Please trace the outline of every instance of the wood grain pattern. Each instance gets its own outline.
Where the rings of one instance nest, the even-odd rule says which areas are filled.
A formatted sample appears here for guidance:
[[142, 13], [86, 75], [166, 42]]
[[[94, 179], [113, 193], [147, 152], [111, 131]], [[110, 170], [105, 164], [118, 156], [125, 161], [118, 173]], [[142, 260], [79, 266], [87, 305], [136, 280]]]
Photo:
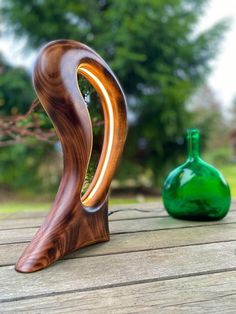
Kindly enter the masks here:
[[31, 298], [8, 302], [1, 304], [1, 313], [42, 313], [56, 313], [69, 314], [73, 313], [96, 314], [102, 314], [106, 313], [113, 314], [143, 313], [154, 314], [190, 314], [198, 313], [214, 314], [218, 313], [231, 314], [235, 313], [236, 283], [232, 278], [236, 278], [236, 271], [228, 271], [230, 272], [217, 273], [198, 276], [192, 276], [184, 278], [179, 278], [142, 283], [138, 282], [132, 285], [111, 287], [97, 290], [85, 291], [79, 291], [75, 290], [64, 294], [39, 296], [35, 298]]
[[[82, 258], [78, 261], [76, 258], [58, 262], [53, 267], [49, 267], [42, 272], [38, 272], [25, 276], [15, 272], [13, 266], [0, 267], [0, 304], [12, 299], [20, 300], [20, 299], [43, 295], [54, 295], [75, 290], [83, 291], [88, 289], [92, 290], [130, 284], [137, 282], [143, 282], [163, 280], [185, 276], [189, 276], [227, 271], [236, 271], [236, 259], [234, 254], [235, 246], [235, 241], [231, 242], [196, 245], [158, 250], [128, 253]], [[62, 266], [66, 263], [65, 267]]]
[[[143, 232], [159, 230], [166, 230], [180, 228], [184, 228], [188, 229], [201, 226], [206, 227], [214, 225], [220, 225], [224, 224], [229, 229], [233, 223], [236, 223], [236, 215], [230, 213], [225, 219], [220, 222], [209, 222], [209, 223], [193, 221], [183, 221], [175, 219], [169, 217], [157, 218], [150, 218], [115, 221], [110, 221], [110, 230], [111, 234], [126, 234], [127, 236], [131, 233]], [[28, 228], [16, 229], [10, 229], [0, 230], [0, 244], [15, 243], [24, 242], [28, 242], [36, 232], [37, 228], [33, 228], [29, 226]]]
[[[206, 228], [205, 226], [192, 228], [182, 228], [163, 230], [158, 230], [146, 232], [129, 233], [111, 235], [111, 241], [107, 242], [102, 245], [96, 245], [80, 249], [71, 254], [67, 255], [63, 258], [67, 259], [107, 255], [122, 253], [144, 251], [167, 248], [193, 245], [198, 244], [207, 244], [234, 241], [236, 248], [236, 243], [234, 239], [236, 239], [236, 224], [228, 225], [223, 224], [219, 225], [213, 225]], [[0, 266], [14, 265], [16, 257], [21, 251], [25, 245], [25, 243], [16, 243], [0, 244]]]
[[[141, 218], [159, 216], [169, 216], [163, 209], [162, 204], [158, 202], [154, 203], [150, 202], [145, 204], [145, 208], [141, 208], [140, 204], [130, 204], [125, 206], [123, 205], [109, 205], [109, 213], [115, 213], [109, 216], [109, 220], [114, 220], [134, 218]], [[46, 211], [35, 211], [29, 212], [22, 211], [18, 212], [1, 214], [0, 219], [0, 228], [8, 222], [13, 225], [17, 224], [17, 220], [25, 220], [27, 223], [27, 219], [31, 220], [36, 219], [41, 219], [46, 216]], [[9, 221], [14, 221], [12, 223]]]
[[[127, 131], [126, 108], [126, 103], [124, 95], [118, 82], [111, 70], [101, 57], [88, 47], [78, 42], [61, 40], [50, 43], [42, 49], [36, 63], [33, 80], [36, 92], [43, 106], [53, 123], [62, 146], [64, 159], [64, 171], [56, 198], [51, 210], [38, 231], [16, 264], [16, 270], [20, 272], [33, 272], [45, 268], [63, 256], [82, 247], [95, 243], [109, 240], [109, 235], [107, 213], [109, 187], [123, 149]], [[100, 97], [104, 115], [104, 141], [101, 155], [98, 166], [93, 179], [85, 195], [81, 199], [81, 191], [86, 174], [92, 148], [92, 130], [90, 118], [86, 104], [78, 87], [77, 78], [77, 73], [86, 77], [90, 83], [94, 86]]]
[[[44, 271], [25, 275], [15, 272], [13, 264], [19, 251], [23, 247], [22, 236], [29, 228], [28, 241], [35, 231], [31, 217], [31, 213], [18, 214], [15, 220], [11, 219], [7, 221], [11, 230], [2, 230], [0, 237], [0, 244], [6, 241], [11, 245], [0, 245], [0, 313], [16, 313], [20, 312], [35, 313], [101, 313], [186, 313], [235, 313], [236, 265], [236, 245], [235, 222], [235, 209], [236, 203], [234, 202], [229, 216], [217, 223], [205, 223], [201, 225], [186, 221], [182, 222], [178, 220], [168, 217], [154, 219], [145, 217], [149, 203], [136, 205], [140, 210], [137, 217], [133, 216], [137, 212], [133, 212], [130, 220], [130, 205], [122, 206], [124, 212], [117, 212], [112, 215], [111, 232], [121, 231], [123, 234], [113, 234], [110, 242], [87, 247], [65, 256], [66, 261], [60, 261], [53, 267], [49, 267]], [[24, 218], [28, 224], [25, 228], [19, 230], [13, 229], [19, 222], [20, 217]], [[153, 214], [164, 215], [164, 210], [159, 209], [160, 203], [152, 206]], [[149, 220], [152, 227], [158, 230], [151, 230], [147, 225]], [[36, 213], [32, 213], [32, 217], [37, 217]], [[140, 219], [141, 212], [145, 216]], [[120, 222], [119, 218], [125, 219]]]

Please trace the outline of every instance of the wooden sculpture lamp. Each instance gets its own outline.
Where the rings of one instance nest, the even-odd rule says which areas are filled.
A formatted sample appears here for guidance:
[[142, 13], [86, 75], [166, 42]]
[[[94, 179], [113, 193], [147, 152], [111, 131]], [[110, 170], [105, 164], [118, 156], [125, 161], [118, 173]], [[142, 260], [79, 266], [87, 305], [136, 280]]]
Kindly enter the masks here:
[[[34, 87], [40, 101], [53, 123], [62, 146], [64, 159], [64, 170], [60, 185], [52, 208], [42, 225], [16, 264], [16, 270], [20, 272], [34, 272], [46, 267], [67, 254], [78, 249], [92, 244], [109, 240], [108, 215], [108, 195], [109, 187], [123, 149], [127, 130], [126, 101], [120, 85], [109, 67], [99, 55], [85, 45], [74, 41], [61, 40], [52, 42], [43, 48], [37, 60], [34, 71]], [[92, 129], [90, 116], [86, 104], [80, 91], [77, 80], [77, 73], [81, 74], [94, 86], [100, 97], [103, 109], [104, 119], [104, 137], [103, 146], [98, 166], [92, 181], [86, 193], [81, 198], [81, 191], [86, 174], [92, 149]]]

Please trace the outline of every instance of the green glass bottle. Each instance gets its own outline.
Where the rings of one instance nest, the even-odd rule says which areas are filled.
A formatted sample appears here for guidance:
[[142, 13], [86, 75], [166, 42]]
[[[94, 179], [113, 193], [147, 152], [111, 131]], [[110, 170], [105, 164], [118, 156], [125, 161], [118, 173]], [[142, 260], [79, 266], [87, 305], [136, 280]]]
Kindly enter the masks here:
[[162, 192], [164, 207], [170, 215], [176, 218], [190, 220], [202, 220], [206, 221], [213, 220], [218, 220], [224, 217], [228, 213], [231, 200], [229, 187], [223, 175], [216, 169], [201, 159], [199, 153], [199, 129], [187, 129], [187, 144], [188, 154], [186, 162], [172, 171], [170, 173], [165, 180]]

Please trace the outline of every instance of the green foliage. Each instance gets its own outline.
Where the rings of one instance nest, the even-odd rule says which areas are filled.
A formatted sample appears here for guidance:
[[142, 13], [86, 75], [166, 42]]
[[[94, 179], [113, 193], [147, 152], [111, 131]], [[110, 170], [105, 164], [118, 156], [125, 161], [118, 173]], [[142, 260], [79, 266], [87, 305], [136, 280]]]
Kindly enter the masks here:
[[211, 164], [214, 165], [221, 167], [223, 167], [223, 165], [225, 165], [229, 164], [231, 159], [232, 159], [232, 152], [228, 144], [224, 146], [220, 147], [213, 150], [207, 150], [204, 154], [204, 159]]
[[[14, 114], [25, 113], [29, 108], [34, 96], [33, 90], [31, 86], [30, 78], [27, 72], [22, 68], [15, 68], [7, 64], [1, 56], [0, 59], [0, 115], [3, 116]], [[29, 149], [23, 145], [16, 145], [16, 146], [0, 148], [0, 186], [6, 188], [13, 188], [18, 189], [24, 187], [27, 185], [35, 184], [35, 169], [32, 165], [38, 164], [41, 159], [37, 158], [37, 154], [35, 154], [36, 158], [33, 159]]]
[[45, 147], [45, 144], [31, 146], [22, 144], [18, 144], [10, 147], [1, 148], [0, 153], [0, 186], [4, 186], [4, 188], [8, 190], [12, 189], [17, 190], [24, 189], [26, 190], [27, 188], [31, 189], [35, 188], [37, 190], [42, 189], [42, 179], [37, 175], [39, 167], [44, 159], [45, 162], [46, 156], [50, 147]]
[[185, 107], [189, 98], [193, 92], [205, 78], [210, 69], [209, 62], [215, 55], [226, 26], [223, 22], [216, 25], [204, 33], [198, 34], [194, 33], [197, 23], [204, 12], [207, 1], [203, 0], [128, 0], [119, 1], [111, 0], [82, 0], [78, 1], [70, 0], [23, 0], [19, 1], [11, 0], [1, 2], [1, 14], [2, 20], [9, 24], [18, 37], [27, 36], [29, 47], [36, 48], [48, 41], [63, 38], [78, 40], [88, 44], [104, 57], [117, 75], [125, 91], [129, 106], [129, 113], [131, 120], [128, 139], [119, 178], [133, 177], [137, 182], [144, 172], [151, 172], [151, 183], [157, 183], [161, 176], [171, 164], [178, 159], [184, 147], [182, 138], [185, 132], [185, 128], [189, 126], [189, 114]]
[[22, 68], [9, 66], [0, 55], [0, 115], [7, 115], [21, 113], [25, 113], [29, 108], [31, 103], [35, 96], [33, 90], [30, 78], [28, 73]]
[[224, 150], [229, 144], [229, 130], [230, 132], [229, 124], [222, 112], [222, 108], [220, 103], [217, 99], [215, 95], [209, 86], [203, 85], [194, 95], [189, 105], [190, 114], [190, 118], [189, 123], [191, 127], [196, 127], [201, 130], [201, 148], [202, 152], [209, 152], [208, 156], [212, 156], [210, 163], [213, 163], [218, 160], [223, 162], [225, 157], [229, 161], [229, 149]]

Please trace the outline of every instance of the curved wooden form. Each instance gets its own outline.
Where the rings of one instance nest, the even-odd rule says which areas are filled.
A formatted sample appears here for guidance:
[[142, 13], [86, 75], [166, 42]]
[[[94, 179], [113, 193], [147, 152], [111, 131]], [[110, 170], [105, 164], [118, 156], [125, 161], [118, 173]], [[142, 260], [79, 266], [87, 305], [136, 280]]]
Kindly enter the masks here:
[[[39, 99], [53, 123], [62, 146], [64, 159], [64, 170], [60, 185], [52, 208], [42, 225], [16, 264], [16, 270], [20, 272], [34, 272], [46, 267], [70, 252], [97, 242], [108, 241], [109, 237], [107, 203], [109, 187], [123, 149], [127, 131], [126, 104], [125, 97], [117, 80], [109, 67], [100, 56], [87, 46], [78, 42], [65, 40], [58, 40], [50, 43], [43, 48], [37, 60], [34, 72], [34, 86]], [[92, 130], [90, 116], [85, 102], [79, 89], [77, 81], [77, 73], [82, 74], [94, 87], [100, 96], [104, 115], [104, 142], [98, 166], [93, 179], [85, 195], [81, 199], [81, 191], [86, 174], [92, 148]]]

